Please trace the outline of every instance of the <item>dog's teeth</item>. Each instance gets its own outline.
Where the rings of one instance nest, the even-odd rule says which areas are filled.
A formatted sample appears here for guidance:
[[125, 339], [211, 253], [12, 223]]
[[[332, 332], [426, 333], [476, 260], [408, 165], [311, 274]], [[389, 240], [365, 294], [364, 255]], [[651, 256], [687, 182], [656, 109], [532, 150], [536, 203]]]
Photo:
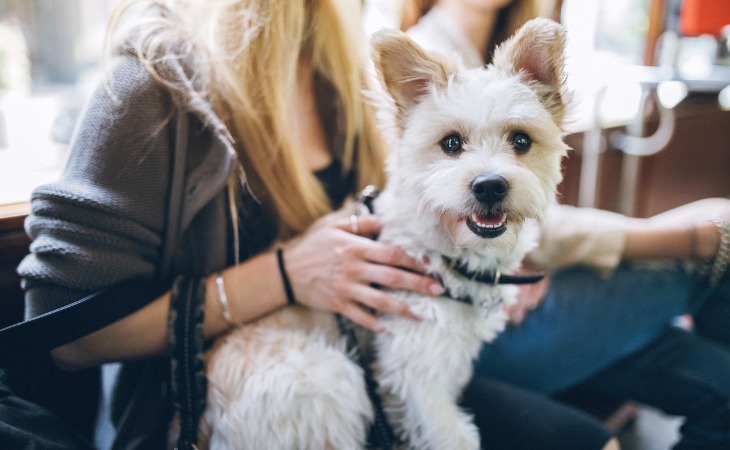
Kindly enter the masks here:
[[484, 219], [475, 213], [472, 213], [471, 218], [472, 222], [481, 228], [489, 229], [493, 229], [498, 228], [504, 225], [506, 221], [506, 214], [503, 214], [500, 219], [498, 223], [485, 223]]

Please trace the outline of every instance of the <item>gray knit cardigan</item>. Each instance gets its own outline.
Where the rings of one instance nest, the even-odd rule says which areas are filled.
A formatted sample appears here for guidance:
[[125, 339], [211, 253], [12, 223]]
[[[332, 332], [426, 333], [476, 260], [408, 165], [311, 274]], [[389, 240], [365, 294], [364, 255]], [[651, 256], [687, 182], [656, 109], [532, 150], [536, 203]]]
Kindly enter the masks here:
[[[26, 288], [26, 316], [31, 317], [72, 302], [93, 291], [134, 277], [153, 278], [157, 275], [164, 235], [171, 174], [172, 156], [176, 135], [176, 108], [170, 93], [154, 80], [133, 56], [119, 56], [113, 60], [108, 80], [100, 84], [88, 101], [72, 140], [69, 159], [59, 181], [38, 187], [32, 194], [30, 214], [26, 222], [26, 230], [32, 239], [31, 252], [17, 268]], [[206, 274], [225, 267], [227, 251], [225, 184], [234, 161], [232, 145], [212, 124], [220, 124], [208, 105], [199, 103], [189, 115], [190, 121], [181, 229], [185, 232], [175, 254], [175, 273]]]

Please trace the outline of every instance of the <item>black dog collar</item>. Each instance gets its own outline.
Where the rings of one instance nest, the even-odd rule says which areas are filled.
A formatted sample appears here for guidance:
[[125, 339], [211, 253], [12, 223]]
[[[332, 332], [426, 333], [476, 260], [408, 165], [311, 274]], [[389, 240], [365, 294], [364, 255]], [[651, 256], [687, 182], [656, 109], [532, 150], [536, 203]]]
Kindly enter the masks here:
[[443, 255], [442, 257], [447, 266], [451, 268], [461, 275], [470, 280], [493, 285], [502, 284], [529, 284], [538, 282], [544, 278], [545, 272], [540, 272], [535, 274], [523, 275], [503, 275], [499, 270], [492, 272], [476, 272], [467, 270], [465, 262], [455, 261]]
[[[545, 274], [543, 272], [527, 275], [502, 275], [500, 271], [488, 272], [485, 273], [479, 272], [468, 271], [464, 263], [455, 261], [443, 255], [442, 257], [447, 266], [462, 276], [470, 280], [494, 286], [500, 284], [528, 284], [537, 282], [544, 278]], [[459, 297], [450, 292], [447, 288], [443, 295], [461, 303], [474, 304], [473, 299], [469, 296], [465, 296]]]

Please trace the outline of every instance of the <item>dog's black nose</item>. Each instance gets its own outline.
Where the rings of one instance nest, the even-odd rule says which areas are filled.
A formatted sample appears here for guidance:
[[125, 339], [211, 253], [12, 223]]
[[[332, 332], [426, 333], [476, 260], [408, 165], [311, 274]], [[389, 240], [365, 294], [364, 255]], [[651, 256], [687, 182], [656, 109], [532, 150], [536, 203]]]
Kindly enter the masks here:
[[503, 200], [508, 193], [509, 187], [507, 180], [501, 176], [493, 174], [483, 174], [478, 176], [473, 180], [471, 189], [477, 200], [483, 203], [491, 205]]

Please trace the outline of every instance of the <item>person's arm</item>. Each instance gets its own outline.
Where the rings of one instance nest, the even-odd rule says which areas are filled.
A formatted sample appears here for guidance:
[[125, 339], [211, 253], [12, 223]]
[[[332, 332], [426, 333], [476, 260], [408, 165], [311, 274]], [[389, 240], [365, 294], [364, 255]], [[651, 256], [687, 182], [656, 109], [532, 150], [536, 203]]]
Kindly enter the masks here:
[[622, 255], [622, 259], [663, 258], [684, 258], [711, 259], [715, 257], [719, 246], [720, 237], [716, 225], [710, 220], [715, 216], [730, 222], [730, 199], [713, 198], [693, 202], [647, 219], [638, 219], [627, 222], [625, 243]]
[[[142, 358], [162, 355], [166, 351], [168, 344], [168, 331], [167, 324], [170, 301], [169, 291], [140, 310], [104, 328], [76, 341], [53, 350], [52, 354], [59, 365], [67, 369], [76, 369], [108, 362]], [[241, 264], [221, 271], [232, 316], [235, 320], [244, 323], [285, 305], [286, 301], [273, 253], [269, 252], [253, 258]], [[230, 324], [224, 319], [222, 308], [218, 298], [215, 274], [205, 277], [204, 335], [208, 338], [215, 336], [230, 328]]]
[[717, 251], [719, 240], [717, 229], [710, 219], [716, 215], [730, 221], [730, 199], [712, 198], [689, 203], [646, 219], [628, 217], [615, 213], [596, 209], [557, 205], [551, 208], [543, 225], [539, 247], [528, 256], [530, 263], [543, 268], [558, 268], [574, 265], [586, 265], [602, 271], [611, 271], [623, 260], [651, 258], [691, 258], [708, 259], [714, 257]]
[[[297, 303], [306, 307], [340, 313], [362, 326], [378, 331], [380, 327], [376, 316], [361, 307], [368, 306], [379, 311], [416, 319], [405, 304], [395, 300], [384, 290], [376, 289], [371, 285], [381, 285], [389, 288], [413, 290], [427, 295], [436, 295], [443, 292], [441, 285], [427, 276], [415, 273], [424, 271], [420, 265], [398, 248], [374, 241], [367, 237], [380, 232], [380, 224], [375, 216], [362, 217], [359, 222], [359, 236], [351, 232], [349, 219], [341, 215], [333, 214], [316, 223], [306, 234], [284, 246], [285, 269], [292, 286]], [[163, 353], [167, 347], [167, 315], [171, 296], [166, 293], [141, 310], [103, 329], [53, 351], [54, 358], [65, 368], [74, 369], [107, 362], [155, 356]], [[234, 321], [244, 324], [286, 305], [287, 301], [275, 254], [269, 251], [222, 272], [226, 295]], [[219, 335], [232, 327], [224, 318], [214, 274], [206, 278], [204, 335], [208, 338]]]
[[[34, 316], [68, 304], [92, 292], [134, 278], [153, 279], [157, 271], [164, 231], [170, 167], [170, 99], [134, 58], [121, 58], [116, 63], [112, 85], [113, 97], [104, 86], [97, 89], [81, 119], [64, 173], [57, 182], [35, 189], [27, 228], [33, 240], [31, 251], [17, 270], [25, 281], [28, 316]], [[285, 257], [286, 269], [298, 302], [308, 307], [339, 312], [361, 325], [378, 330], [377, 319], [360, 306], [411, 317], [406, 307], [371, 285], [439, 294], [440, 285], [432, 279], [408, 271], [419, 271], [418, 264], [398, 249], [369, 239], [365, 235], [378, 233], [380, 225], [375, 217], [360, 218], [360, 236], [351, 233], [349, 215], [333, 213], [314, 224], [303, 236], [286, 244]], [[53, 351], [54, 356], [64, 367], [77, 368], [107, 362], [149, 357], [163, 353], [167, 347], [167, 324], [170, 295], [165, 294], [137, 312], [88, 336]], [[285, 299], [280, 273], [271, 252], [224, 271], [223, 278], [231, 312], [236, 321], [244, 323], [283, 306]], [[230, 327], [222, 315], [214, 275], [206, 279], [204, 333], [210, 338]]]
[[[541, 241], [541, 248], [533, 255], [542, 267], [559, 267], [572, 264], [585, 264], [598, 269], [611, 270], [621, 261], [628, 260], [666, 258], [695, 259], [709, 260], [715, 257], [719, 248], [720, 234], [711, 219], [716, 216], [730, 223], [730, 199], [712, 198], [693, 202], [646, 219], [627, 218], [616, 214], [584, 208], [557, 206], [554, 210], [550, 221], [544, 226], [545, 232]], [[520, 323], [528, 311], [538, 306], [548, 288], [548, 276], [543, 281], [532, 286], [522, 287], [516, 304], [506, 307], [511, 323]]]

